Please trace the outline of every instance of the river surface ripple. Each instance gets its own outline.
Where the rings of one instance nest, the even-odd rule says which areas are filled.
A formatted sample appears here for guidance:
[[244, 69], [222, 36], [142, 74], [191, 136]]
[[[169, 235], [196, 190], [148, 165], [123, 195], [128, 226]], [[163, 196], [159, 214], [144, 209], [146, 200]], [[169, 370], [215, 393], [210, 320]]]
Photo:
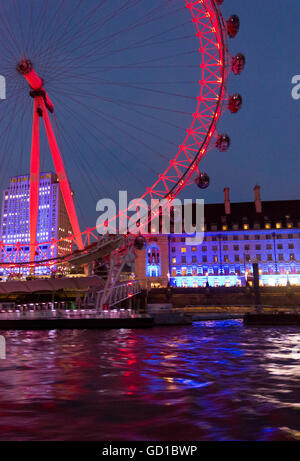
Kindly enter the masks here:
[[7, 339], [6, 360], [0, 360], [0, 440], [167, 440], [300, 440], [300, 330], [296, 327], [244, 327], [241, 321], [200, 322], [187, 327], [158, 327], [147, 330], [74, 331], [27, 332], [0, 332]]

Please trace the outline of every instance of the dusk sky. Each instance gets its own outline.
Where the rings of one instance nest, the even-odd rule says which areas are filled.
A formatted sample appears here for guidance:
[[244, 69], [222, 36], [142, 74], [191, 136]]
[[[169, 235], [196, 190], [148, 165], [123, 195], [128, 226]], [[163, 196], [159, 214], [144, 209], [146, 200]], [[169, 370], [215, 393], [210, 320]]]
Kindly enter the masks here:
[[[198, 87], [199, 57], [196, 52], [198, 45], [188, 11], [184, 7], [184, 0], [154, 1], [116, 0], [112, 2], [92, 0], [76, 8], [81, 2], [66, 1], [64, 8], [59, 8], [61, 2], [55, 0], [50, 4], [36, 0], [3, 2], [3, 12], [0, 29], [2, 48], [2, 68], [0, 74], [6, 76], [8, 99], [0, 103], [1, 119], [1, 189], [6, 188], [9, 176], [28, 173], [30, 159], [32, 100], [28, 95], [28, 85], [14, 69], [22, 53], [31, 58], [37, 71], [45, 80], [45, 86], [55, 105], [55, 130], [76, 196], [76, 204], [82, 227], [95, 225], [97, 200], [104, 197], [116, 197], [117, 191], [124, 188], [130, 191], [132, 197], [139, 197], [168, 164], [168, 160], [174, 156], [174, 149], [181, 143], [195, 107]], [[230, 54], [244, 53], [247, 61], [244, 73], [238, 77], [231, 75], [228, 85], [229, 93], [240, 93], [243, 97], [243, 109], [236, 115], [226, 112], [219, 123], [219, 131], [230, 134], [232, 144], [228, 152], [210, 151], [202, 163], [202, 169], [211, 177], [211, 186], [204, 193], [195, 186], [188, 186], [181, 196], [189, 198], [200, 197], [211, 203], [223, 201], [223, 188], [229, 185], [233, 202], [253, 200], [253, 186], [261, 184], [263, 200], [298, 199], [300, 191], [299, 176], [299, 143], [300, 101], [291, 99], [292, 77], [300, 73], [299, 53], [300, 5], [298, 0], [281, 1], [277, 0], [254, 1], [225, 0], [221, 9], [226, 20], [231, 14], [239, 15], [241, 22], [240, 32], [234, 40], [229, 40]], [[131, 23], [149, 15], [151, 8], [156, 7], [162, 11], [151, 21], [131, 31], [125, 28]], [[42, 133], [41, 150], [41, 169], [53, 169], [50, 153]], [[143, 39], [156, 36], [145, 46]], [[110, 14], [115, 15], [108, 24], [104, 22]], [[85, 18], [88, 13], [98, 6], [97, 12]], [[122, 14], [122, 8], [128, 4], [130, 8]], [[8, 23], [11, 32], [8, 36]]]
[[231, 198], [235, 201], [252, 200], [254, 184], [262, 185], [262, 198], [266, 200], [299, 199], [300, 193], [300, 164], [299, 160], [300, 148], [299, 130], [300, 118], [300, 100], [296, 101], [291, 98], [291, 80], [294, 75], [300, 74], [299, 43], [300, 25], [300, 4], [298, 0], [282, 1], [278, 0], [250, 1], [229, 0], [224, 2], [222, 10], [226, 18], [235, 12], [240, 16], [241, 22], [240, 34], [230, 44], [230, 49], [237, 52], [242, 51], [247, 57], [247, 66], [241, 77], [231, 77], [229, 86], [230, 90], [240, 92], [244, 99], [243, 109], [235, 116], [227, 113], [220, 124], [232, 136], [232, 148], [223, 156], [216, 151], [211, 152], [205, 161], [205, 168], [213, 178], [211, 187], [207, 192], [207, 199], [211, 202], [222, 200], [222, 189], [226, 186], [232, 187]]

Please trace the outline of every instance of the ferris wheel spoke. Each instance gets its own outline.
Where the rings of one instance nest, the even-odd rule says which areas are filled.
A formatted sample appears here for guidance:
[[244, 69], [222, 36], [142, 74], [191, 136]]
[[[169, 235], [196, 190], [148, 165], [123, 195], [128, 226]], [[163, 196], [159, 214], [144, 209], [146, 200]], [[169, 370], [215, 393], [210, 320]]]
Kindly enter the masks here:
[[[124, 132], [124, 130], [121, 130], [119, 126], [116, 123], [116, 121], [126, 126], [130, 126], [134, 128], [136, 130], [134, 131], [140, 130], [154, 137], [156, 137], [154, 133], [144, 129], [143, 128], [142, 126], [138, 127], [137, 125], [129, 124], [127, 123], [125, 118], [123, 119], [119, 118], [118, 116], [112, 115], [105, 113], [101, 110], [98, 107], [97, 109], [93, 108], [94, 109], [90, 109], [94, 113], [99, 114], [102, 118], [107, 120], [108, 119], [110, 125], [114, 126], [117, 130]], [[168, 139], [163, 139], [160, 137], [164, 142], [169, 144], [174, 147], [177, 144], [173, 142], [175, 141], [166, 140]], [[156, 152], [160, 157], [166, 159], [168, 161], [169, 157], [164, 155], [160, 152]], [[145, 143], [140, 143], [142, 144], [144, 148], [149, 149], [149, 146], [144, 144]], [[140, 142], [138, 138], [134, 137], [137, 141], [138, 142]], [[181, 130], [182, 130], [182, 128], [178, 126], [176, 127]], [[76, 98], [71, 98], [75, 101], [76, 101]], [[158, 119], [161, 123], [162, 119]], [[82, 105], [81, 101], [79, 104]], [[85, 106], [87, 107], [86, 103]], [[153, 154], [153, 149], [152, 152]]]
[[[92, 43], [92, 46], [89, 40], [90, 49], [90, 53], [94, 54], [95, 52], [95, 47], [99, 47], [100, 43], [96, 42]], [[84, 58], [84, 56], [88, 55], [87, 51], [84, 52], [84, 44], [82, 41], [80, 44], [80, 49], [82, 50], [82, 54], [81, 55], [80, 60]], [[128, 28], [132, 30], [131, 31], [137, 27], [140, 27], [144, 25], [144, 18], [143, 21], [139, 21], [133, 25], [135, 26], [134, 27]], [[156, 8], [160, 11], [160, 15], [157, 17], [151, 19], [151, 21], [159, 19], [161, 20], [162, 17], [161, 12], [161, 7]], [[118, 33], [114, 35], [116, 36], [123, 35], [125, 32], [125, 30], [120, 30], [122, 31], [118, 31]], [[68, 44], [64, 43], [61, 39], [57, 42], [65, 46]], [[73, 35], [71, 39], [70, 37], [70, 42], [74, 43], [74, 37]], [[102, 43], [101, 45], [101, 49], [105, 48], [104, 47]], [[96, 23], [98, 29], [99, 25], [100, 24]], [[137, 4], [133, 4], [134, 7]], [[72, 55], [72, 52], [70, 52], [70, 55]], [[107, 36], [105, 39], [108, 40]], [[91, 33], [92, 35], [92, 30]]]
[[[178, 36], [175, 38], [171, 38], [166, 40], [162, 40], [157, 42], [153, 42], [149, 41], [138, 42], [134, 44], [130, 44], [126, 47], [121, 48], [113, 50], [111, 50], [108, 52], [99, 56], [103, 59], [109, 56], [110, 58], [114, 55], [119, 54], [125, 51], [137, 50], [138, 49], [164, 45], [167, 43], [172, 43], [177, 42], [182, 44], [183, 40], [189, 40], [194, 36], [190, 35], [186, 35], [182, 36]], [[180, 29], [181, 28], [183, 24], [177, 27]], [[157, 34], [157, 36], [161, 36], [163, 34]]]
[[[43, 109], [42, 117], [47, 119], [50, 97], [56, 109], [46, 124], [48, 131], [52, 128], [51, 140], [70, 168], [70, 177], [81, 195], [80, 201], [76, 198], [76, 204], [83, 223], [91, 211], [95, 214], [95, 201], [105, 193], [107, 197], [117, 194], [115, 186], [120, 190], [129, 190], [129, 195], [140, 198], [166, 198], [170, 201], [189, 183], [194, 173], [200, 175], [199, 162], [220, 140], [216, 127], [219, 117], [233, 100], [224, 87], [231, 68], [231, 58], [227, 50], [226, 25], [214, 0], [151, 0], [74, 0], [30, 0], [24, 8], [24, 0], [11, 0], [0, 18], [0, 37], [2, 52], [2, 70], [9, 81], [8, 91], [9, 105], [0, 104], [1, 174], [4, 182], [8, 169], [13, 174], [26, 168], [25, 161], [30, 149], [30, 134], [32, 126], [32, 105], [26, 74], [32, 66], [43, 81], [40, 93]], [[36, 248], [36, 253], [42, 260], [48, 258], [48, 267], [53, 268], [55, 264], [55, 253], [59, 247], [65, 256], [75, 243], [75, 237], [71, 236], [66, 240], [54, 241], [44, 249], [41, 242]], [[40, 165], [47, 171], [49, 164], [49, 148], [46, 135], [43, 131], [40, 137]], [[8, 259], [17, 266], [19, 262], [31, 259], [21, 245], [13, 247]], [[83, 233], [83, 241], [90, 244], [91, 232]], [[223, 135], [224, 144], [218, 150], [225, 149], [228, 136]], [[199, 176], [198, 187], [208, 185]], [[73, 208], [73, 224], [78, 218]], [[129, 214], [125, 209], [123, 219]], [[38, 96], [31, 91], [33, 98]]]
[[[151, 166], [151, 164], [146, 164], [141, 158], [121, 144], [114, 138], [100, 128], [99, 127], [95, 127], [99, 132], [102, 136], [106, 137], [109, 141], [114, 143], [118, 148], [125, 152], [136, 160], [142, 163], [156, 175], [157, 173]], [[125, 170], [128, 172], [129, 176], [133, 175], [132, 174], [132, 171], [128, 166], [127, 164], [120, 160], [120, 158], [116, 156], [115, 155], [111, 149], [110, 151], [111, 155], [117, 159]], [[95, 136], [95, 130], [91, 131], [90, 130], [89, 125], [94, 126], [92, 125], [89, 120], [88, 125], [88, 129], [90, 132], [91, 136], [96, 137], [97, 140], [99, 138]], [[119, 130], [120, 132], [124, 132], [124, 130], [120, 129], [117, 125], [113, 124], [115, 128]], [[145, 187], [144, 183], [138, 179], [139, 182]], [[147, 147], [144, 143], [143, 146], [145, 148]], [[108, 124], [112, 124], [111, 120]], [[103, 120], [105, 120], [106, 119], [102, 116]], [[140, 141], [136, 138], [135, 137], [136, 141]]]
[[[90, 9], [87, 14], [90, 19], [93, 19], [94, 22], [91, 24], [86, 21], [82, 21], [81, 22], [82, 18], [80, 18], [80, 23], [76, 33], [69, 30], [65, 25], [60, 25], [61, 33], [57, 35], [51, 46], [56, 47], [64, 48], [80, 38], [81, 36], [86, 37], [86, 27], [90, 28], [89, 29], [90, 36], [100, 28], [107, 24], [111, 21], [116, 18], [125, 10], [137, 4], [138, 0], [127, 0], [120, 9], [116, 8], [106, 16], [100, 20], [94, 20], [95, 10], [92, 14]], [[81, 47], [85, 44], [81, 42]], [[98, 7], [100, 10], [101, 4]]]
[[[110, 139], [111, 142], [115, 143], [118, 147], [126, 150], [123, 146], [119, 144], [116, 140], [111, 137], [108, 137], [107, 133], [104, 132], [101, 128], [97, 130], [91, 130], [91, 126], [93, 126], [90, 122], [86, 123], [81, 119], [79, 118], [80, 122], [85, 124], [84, 125], [84, 130], [85, 130], [89, 133], [90, 137], [95, 138], [104, 148], [106, 150], [110, 153], [111, 157], [116, 159], [120, 162], [122, 166], [127, 172], [129, 176], [133, 173], [132, 172], [127, 165], [118, 158], [112, 149], [109, 148], [107, 144], [105, 144], [103, 140], [103, 136]], [[102, 136], [101, 138], [95, 135], [95, 134], [98, 130], [99, 132]], [[105, 159], [101, 157], [101, 165], [105, 164]], [[69, 113], [77, 118], [78, 118], [73, 112], [73, 115], [69, 106]], [[109, 172], [111, 168], [107, 165], [107, 168]], [[93, 167], [91, 164], [91, 168], [90, 171], [93, 171]], [[145, 185], [140, 181], [143, 186], [145, 187]], [[123, 184], [121, 187], [124, 188]]]
[[[78, 149], [78, 143], [76, 142], [71, 143], [71, 136], [67, 136], [65, 132], [63, 132], [63, 136], [66, 142], [70, 147], [72, 152], [73, 150], [78, 151], [79, 155], [79, 159], [81, 157], [80, 152]], [[85, 158], [85, 163], [88, 169], [87, 174], [88, 172], [93, 175], [95, 171], [95, 166], [94, 166], [89, 162], [89, 158], [87, 155]], [[109, 195], [109, 191], [101, 180], [102, 179], [97, 176], [97, 180], [94, 184], [96, 184], [97, 181], [101, 183], [102, 187], [106, 191], [107, 195]], [[110, 170], [109, 166], [106, 162], [104, 157], [101, 162], [103, 167], [103, 165], [104, 165], [108, 173]], [[109, 150], [108, 146], [103, 143], [103, 140], [101, 140], [101, 144], [105, 149]], [[92, 152], [92, 147], [88, 140], [87, 142], [87, 146]], [[70, 115], [74, 115], [72, 110], [69, 106], [68, 111]], [[124, 187], [119, 181], [119, 185], [121, 188], [125, 188]], [[98, 191], [98, 187], [95, 187], [95, 190]], [[89, 174], [85, 175], [88, 179], [89, 175]], [[118, 183], [118, 179], [116, 176], [115, 178]]]

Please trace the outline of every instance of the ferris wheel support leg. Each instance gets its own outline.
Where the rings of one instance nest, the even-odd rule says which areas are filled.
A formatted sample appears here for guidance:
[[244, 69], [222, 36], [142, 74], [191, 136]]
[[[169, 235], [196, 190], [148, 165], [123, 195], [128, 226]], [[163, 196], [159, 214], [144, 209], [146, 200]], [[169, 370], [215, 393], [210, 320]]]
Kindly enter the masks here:
[[30, 261], [34, 261], [35, 257], [37, 238], [37, 224], [38, 220], [39, 198], [39, 173], [40, 167], [39, 144], [39, 118], [38, 109], [40, 105], [40, 98], [35, 98], [34, 101], [33, 126], [32, 131], [31, 162], [30, 173], [30, 196], [29, 200], [30, 238]]
[[46, 132], [55, 168], [59, 182], [64, 201], [74, 235], [77, 245], [80, 250], [84, 248], [77, 216], [70, 186], [63, 163], [62, 159], [56, 140], [47, 110], [44, 100], [43, 99], [41, 104], [43, 112], [43, 118]]
[[100, 303], [97, 303], [96, 308], [102, 312], [105, 305], [109, 304], [113, 292], [118, 282], [122, 271], [126, 263], [130, 261], [134, 255], [134, 250], [133, 246], [128, 249], [127, 253], [123, 256], [119, 264], [117, 263], [118, 255], [116, 255], [112, 251], [110, 258], [110, 268], [107, 281], [105, 285], [103, 294], [100, 300]]

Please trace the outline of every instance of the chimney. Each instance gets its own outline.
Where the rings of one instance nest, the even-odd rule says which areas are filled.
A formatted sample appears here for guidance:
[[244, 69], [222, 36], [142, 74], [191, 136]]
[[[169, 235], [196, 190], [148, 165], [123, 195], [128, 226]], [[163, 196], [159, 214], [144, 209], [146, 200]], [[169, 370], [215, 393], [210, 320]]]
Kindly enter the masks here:
[[230, 191], [229, 187], [227, 187], [224, 189], [225, 203], [224, 201], [225, 207], [225, 213], [226, 215], [230, 215], [231, 213], [230, 199], [229, 192]]
[[262, 213], [262, 206], [260, 192], [260, 186], [258, 185], [256, 185], [254, 189], [255, 195], [255, 203], [256, 213]]

